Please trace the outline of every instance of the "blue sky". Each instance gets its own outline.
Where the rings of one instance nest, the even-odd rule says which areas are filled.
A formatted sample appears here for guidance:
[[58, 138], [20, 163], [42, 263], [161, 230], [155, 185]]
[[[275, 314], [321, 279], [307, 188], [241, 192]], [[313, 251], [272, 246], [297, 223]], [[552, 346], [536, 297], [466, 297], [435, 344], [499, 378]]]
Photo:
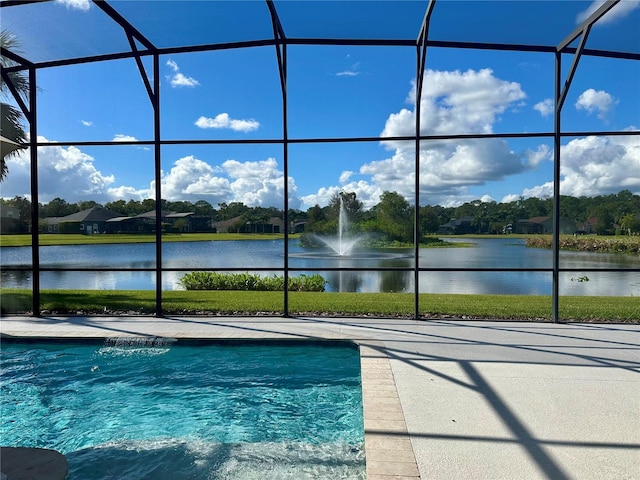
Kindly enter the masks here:
[[[288, 134], [291, 139], [318, 137], [369, 137], [411, 135], [415, 132], [415, 49], [402, 47], [292, 46], [288, 47]], [[422, 132], [435, 134], [552, 132], [554, 54], [481, 51], [430, 48], [428, 52], [422, 103]], [[283, 135], [282, 100], [274, 47], [252, 48], [161, 56], [161, 134], [163, 139], [277, 139]], [[38, 72], [38, 134], [42, 141], [153, 140], [153, 112], [134, 60], [123, 60], [44, 69]], [[552, 196], [552, 138], [523, 138], [421, 143], [421, 204], [457, 205], [474, 199], [510, 201], [522, 196]], [[375, 205], [384, 191], [397, 191], [413, 203], [415, 144], [379, 141], [338, 144], [297, 143], [289, 145], [289, 206], [305, 210], [316, 204], [324, 205], [339, 190], [354, 191], [367, 207]], [[170, 200], [206, 200], [215, 205], [236, 200], [251, 206], [283, 206], [283, 147], [275, 143], [248, 145], [168, 145], [162, 147], [162, 196]], [[95, 200], [102, 203], [119, 199], [142, 199], [154, 196], [153, 146], [80, 147], [55, 145], [39, 148], [40, 202], [60, 196], [68, 201]], [[608, 131], [640, 128], [640, 62], [583, 56], [563, 109], [562, 124], [565, 131]], [[640, 195], [640, 137], [585, 137], [563, 139], [562, 194], [578, 196], [614, 193], [626, 188]], [[29, 196], [28, 156], [9, 160], [9, 179], [1, 184], [1, 197]], [[603, 35], [616, 28], [616, 23], [640, 14], [639, 1], [622, 0], [621, 13], [593, 29], [592, 36]], [[54, 15], [88, 15], [87, 4], [80, 1], [56, 3], [52, 9]], [[575, 19], [573, 28], [593, 5], [589, 2], [566, 2], [567, 15]], [[502, 22], [510, 22], [519, 2], [510, 2]], [[483, 2], [458, 2], [461, 8]], [[570, 55], [563, 58], [565, 69], [571, 62]], [[30, 59], [27, 42], [23, 54]]]

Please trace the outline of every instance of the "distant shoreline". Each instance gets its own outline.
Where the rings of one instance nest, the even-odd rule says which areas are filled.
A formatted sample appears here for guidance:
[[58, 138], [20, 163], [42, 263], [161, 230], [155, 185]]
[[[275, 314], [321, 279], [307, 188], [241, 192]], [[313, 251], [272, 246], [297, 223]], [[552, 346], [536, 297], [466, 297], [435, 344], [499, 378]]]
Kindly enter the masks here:
[[[608, 236], [586, 235], [577, 236], [569, 235], [561, 235], [559, 241], [560, 245], [560, 249], [598, 253], [627, 254], [637, 255], [640, 254], [640, 236]], [[551, 235], [537, 235], [527, 237], [526, 241], [527, 247], [552, 249], [553, 245], [553, 239]]]
[[[640, 255], [640, 235], [625, 236], [573, 235], [560, 235], [560, 249], [565, 250], [581, 251], [597, 253], [607, 253]], [[39, 234], [39, 246], [70, 245], [110, 244], [147, 243], [155, 243], [156, 239], [155, 234], [105, 234], [93, 235], [71, 234]], [[478, 238], [492, 239], [519, 238], [525, 239], [527, 247], [551, 249], [553, 245], [553, 237], [549, 235], [479, 235], [449, 235], [433, 236], [433, 238], [446, 239], [442, 242], [421, 243], [419, 248], [437, 248], [472, 247], [474, 242], [446, 242], [447, 238], [469, 239]], [[168, 233], [162, 235], [162, 242], [228, 241], [238, 241], [259, 240], [263, 241], [284, 240], [284, 234], [220, 233]], [[0, 235], [0, 247], [26, 247], [31, 245], [32, 238], [30, 234]], [[379, 244], [373, 248], [413, 248], [412, 244], [403, 245], [395, 244]], [[290, 234], [288, 238], [293, 239], [299, 238], [301, 234]]]

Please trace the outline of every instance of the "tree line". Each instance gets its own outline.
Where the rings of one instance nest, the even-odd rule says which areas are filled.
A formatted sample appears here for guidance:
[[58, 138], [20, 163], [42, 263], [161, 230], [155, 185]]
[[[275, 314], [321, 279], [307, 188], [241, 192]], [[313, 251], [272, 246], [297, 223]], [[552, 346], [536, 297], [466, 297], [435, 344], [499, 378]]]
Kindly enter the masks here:
[[[316, 205], [306, 210], [289, 209], [288, 216], [291, 231], [302, 231], [321, 234], [332, 234], [337, 231], [340, 207], [343, 203], [353, 232], [381, 235], [386, 242], [412, 243], [413, 239], [414, 209], [404, 197], [395, 192], [386, 191], [382, 194], [379, 203], [366, 211], [354, 192], [342, 192], [333, 196], [328, 205], [324, 207]], [[470, 219], [471, 232], [481, 234], [503, 234], [507, 225], [514, 224], [519, 220], [553, 215], [553, 201], [549, 198], [520, 198], [515, 201], [502, 203], [476, 200], [454, 207], [431, 205], [421, 206], [419, 210], [419, 237], [437, 233], [441, 226], [454, 219]], [[595, 234], [640, 233], [640, 196], [626, 189], [614, 194], [586, 197], [560, 196], [560, 217], [580, 224], [596, 217]], [[243, 223], [257, 224], [266, 223], [273, 217], [284, 218], [284, 211], [273, 207], [249, 207], [240, 202], [221, 203], [215, 207], [203, 199], [195, 202], [162, 200], [161, 210], [179, 213], [192, 212], [216, 222], [240, 217]], [[70, 203], [61, 198], [55, 198], [49, 202], [38, 204], [39, 218], [62, 217], [94, 207], [103, 207], [124, 216], [133, 216], [154, 210], [156, 206], [155, 200], [119, 200], [100, 204], [94, 201], [85, 201]], [[15, 207], [19, 211], [20, 219], [29, 224], [31, 219], [31, 202], [24, 197], [17, 196], [12, 199], [0, 199], [0, 206], [7, 205]]]

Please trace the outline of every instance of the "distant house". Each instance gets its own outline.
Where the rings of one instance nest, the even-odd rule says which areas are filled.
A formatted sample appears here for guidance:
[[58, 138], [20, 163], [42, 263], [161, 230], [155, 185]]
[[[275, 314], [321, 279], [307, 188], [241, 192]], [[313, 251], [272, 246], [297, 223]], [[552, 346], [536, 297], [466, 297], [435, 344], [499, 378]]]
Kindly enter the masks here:
[[267, 224], [263, 225], [268, 229], [263, 233], [284, 233], [284, 222], [282, 218], [276, 217], [270, 217]]
[[106, 229], [107, 233], [151, 233], [154, 231], [155, 223], [152, 219], [141, 218], [125, 216], [117, 216], [106, 221]]
[[212, 232], [211, 220], [210, 217], [195, 214], [195, 212], [186, 212], [184, 213], [172, 213], [165, 216], [165, 221], [171, 224], [172, 228], [177, 231], [194, 233], [197, 232]]
[[39, 229], [40, 233], [59, 233], [58, 228], [61, 217], [47, 217], [40, 221]]
[[238, 216], [230, 219], [214, 223], [213, 226], [214, 230], [218, 233], [227, 233], [231, 232], [236, 233], [282, 233], [284, 230], [284, 221], [278, 217], [271, 217], [264, 223], [248, 223], [244, 221], [242, 216]]
[[243, 223], [242, 218], [239, 216], [233, 218], [213, 223], [213, 228], [215, 232], [220, 233], [238, 232], [241, 227]]
[[[553, 231], [553, 218], [549, 216], [540, 216], [527, 219], [522, 219], [517, 221], [515, 227], [515, 233], [522, 234], [551, 234]], [[560, 233], [565, 234], [574, 234], [577, 230], [577, 226], [575, 222], [565, 218], [560, 218]]]
[[437, 234], [464, 234], [475, 233], [472, 225], [473, 221], [473, 217], [470, 216], [466, 216], [459, 219], [451, 219], [448, 223], [441, 225], [438, 229]]
[[41, 230], [45, 233], [80, 233], [88, 235], [99, 233], [106, 233], [107, 229], [106, 225], [108, 220], [121, 216], [117, 213], [102, 207], [94, 207], [63, 217], [51, 217], [43, 219], [41, 223]]
[[[163, 230], [181, 232], [211, 232], [212, 229], [209, 217], [194, 214], [196, 212], [176, 213], [171, 211], [163, 210], [161, 213], [161, 222], [163, 225]], [[107, 223], [107, 231], [110, 233], [151, 233], [155, 232], [156, 218], [156, 211], [152, 210], [132, 217], [117, 217], [110, 219]]]
[[301, 233], [305, 231], [308, 220], [304, 219], [306, 220], [301, 220], [295, 221], [291, 223], [290, 233]]
[[13, 206], [4, 204], [0, 204], [0, 233], [4, 234], [15, 233], [28, 233], [28, 223], [20, 219], [20, 213], [19, 209]]
[[[156, 212], [154, 209], [131, 217], [121, 216], [110, 219], [107, 223], [107, 233], [151, 233], [155, 232]], [[163, 217], [172, 213], [171, 211], [162, 211], [161, 213], [162, 219]]]
[[584, 222], [577, 224], [576, 227], [578, 233], [587, 234], [591, 234], [595, 233], [595, 231], [599, 222], [597, 217], [591, 217]]
[[548, 216], [540, 216], [538, 217], [534, 217], [527, 219], [521, 219], [516, 222], [515, 233], [520, 234], [545, 234], [553, 232], [553, 224], [552, 217]]
[[18, 219], [20, 218], [20, 214], [19, 209], [13, 206], [0, 203], [0, 218], [11, 218]]

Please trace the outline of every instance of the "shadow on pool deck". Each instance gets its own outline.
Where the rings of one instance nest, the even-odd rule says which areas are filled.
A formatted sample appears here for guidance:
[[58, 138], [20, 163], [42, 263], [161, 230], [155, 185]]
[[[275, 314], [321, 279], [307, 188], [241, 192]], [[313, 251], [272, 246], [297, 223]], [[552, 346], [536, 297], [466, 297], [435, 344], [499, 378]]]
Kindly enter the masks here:
[[26, 318], [5, 317], [0, 325], [2, 335], [70, 337], [93, 337], [150, 335], [180, 338], [349, 339], [361, 345], [368, 477], [372, 480], [413, 478], [446, 479], [610, 479], [640, 478], [640, 325], [433, 321], [415, 321], [406, 319], [182, 317], [161, 318], [143, 317], [74, 317]]

